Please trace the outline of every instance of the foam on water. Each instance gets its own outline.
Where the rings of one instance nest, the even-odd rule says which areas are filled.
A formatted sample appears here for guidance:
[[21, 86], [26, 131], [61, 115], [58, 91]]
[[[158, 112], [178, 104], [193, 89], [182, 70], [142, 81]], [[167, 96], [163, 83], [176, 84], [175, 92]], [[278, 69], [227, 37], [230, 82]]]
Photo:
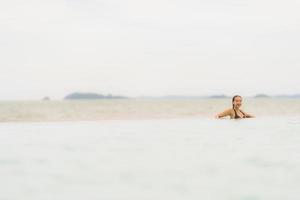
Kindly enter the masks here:
[[133, 200], [154, 199], [194, 199], [257, 200], [262, 199], [283, 200], [298, 200], [300, 196], [298, 189], [300, 182], [300, 117], [293, 116], [289, 117], [263, 117], [254, 119], [238, 120], [218, 120], [201, 118], [132, 120], [115, 120], [91, 122], [84, 121], [78, 122], [41, 122], [19, 123], [13, 122], [0, 124], [0, 199], [17, 200], [21, 199], [36, 200], [64, 200], [69, 199], [76, 200], [87, 199], [91, 200], [106, 199], [122, 200], [127, 199]]

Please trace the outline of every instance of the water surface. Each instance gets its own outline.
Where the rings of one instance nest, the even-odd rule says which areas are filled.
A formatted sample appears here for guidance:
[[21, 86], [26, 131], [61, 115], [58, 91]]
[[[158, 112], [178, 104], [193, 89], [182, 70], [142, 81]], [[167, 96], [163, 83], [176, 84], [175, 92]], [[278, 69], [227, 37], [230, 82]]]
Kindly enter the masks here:
[[92, 121], [48, 122], [0, 122], [0, 199], [17, 200], [21, 199], [36, 200], [64, 200], [68, 199], [77, 200], [87, 199], [91, 200], [106, 199], [121, 200], [176, 199], [245, 200], [258, 200], [262, 199], [283, 200], [298, 200], [300, 196], [298, 190], [300, 183], [300, 116], [263, 117], [241, 120], [221, 120], [191, 117], [172, 119], [106, 120]]

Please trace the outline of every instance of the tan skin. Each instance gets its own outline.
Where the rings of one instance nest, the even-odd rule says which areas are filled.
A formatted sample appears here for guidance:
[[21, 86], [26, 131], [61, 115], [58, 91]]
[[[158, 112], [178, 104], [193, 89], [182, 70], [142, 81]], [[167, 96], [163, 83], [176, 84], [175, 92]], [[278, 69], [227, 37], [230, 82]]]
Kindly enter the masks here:
[[221, 118], [225, 117], [230, 116], [231, 119], [234, 119], [235, 115], [234, 109], [236, 111], [237, 115], [241, 117], [242, 118], [243, 118], [245, 113], [246, 118], [252, 118], [256, 117], [252, 115], [247, 113], [240, 109], [240, 108], [242, 105], [242, 97], [238, 96], [236, 98], [235, 96], [233, 103], [232, 101], [233, 107], [233, 108], [228, 109], [220, 113], [215, 116], [217, 118]]

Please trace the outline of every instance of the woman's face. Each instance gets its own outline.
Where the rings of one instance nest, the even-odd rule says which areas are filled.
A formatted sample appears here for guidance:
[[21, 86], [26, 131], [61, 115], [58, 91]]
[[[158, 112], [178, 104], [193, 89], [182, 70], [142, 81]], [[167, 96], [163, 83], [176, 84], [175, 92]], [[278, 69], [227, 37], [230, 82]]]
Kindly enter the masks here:
[[233, 102], [234, 107], [236, 108], [240, 108], [242, 105], [242, 98], [238, 96], [237, 98], [236, 96]]

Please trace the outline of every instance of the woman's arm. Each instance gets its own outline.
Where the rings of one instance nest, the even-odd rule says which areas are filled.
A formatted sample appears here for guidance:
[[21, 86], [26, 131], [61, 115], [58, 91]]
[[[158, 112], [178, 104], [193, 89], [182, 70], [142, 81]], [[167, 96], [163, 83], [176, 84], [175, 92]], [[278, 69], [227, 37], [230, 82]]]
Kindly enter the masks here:
[[249, 118], [255, 118], [255, 116], [251, 115], [246, 113], [246, 117]]
[[241, 111], [245, 114], [246, 118], [255, 118], [255, 116], [254, 116], [243, 111]]
[[215, 116], [216, 118], [220, 118], [228, 116], [232, 115], [231, 114], [232, 109], [228, 109], [228, 110], [223, 111], [225, 112], [220, 113]]

